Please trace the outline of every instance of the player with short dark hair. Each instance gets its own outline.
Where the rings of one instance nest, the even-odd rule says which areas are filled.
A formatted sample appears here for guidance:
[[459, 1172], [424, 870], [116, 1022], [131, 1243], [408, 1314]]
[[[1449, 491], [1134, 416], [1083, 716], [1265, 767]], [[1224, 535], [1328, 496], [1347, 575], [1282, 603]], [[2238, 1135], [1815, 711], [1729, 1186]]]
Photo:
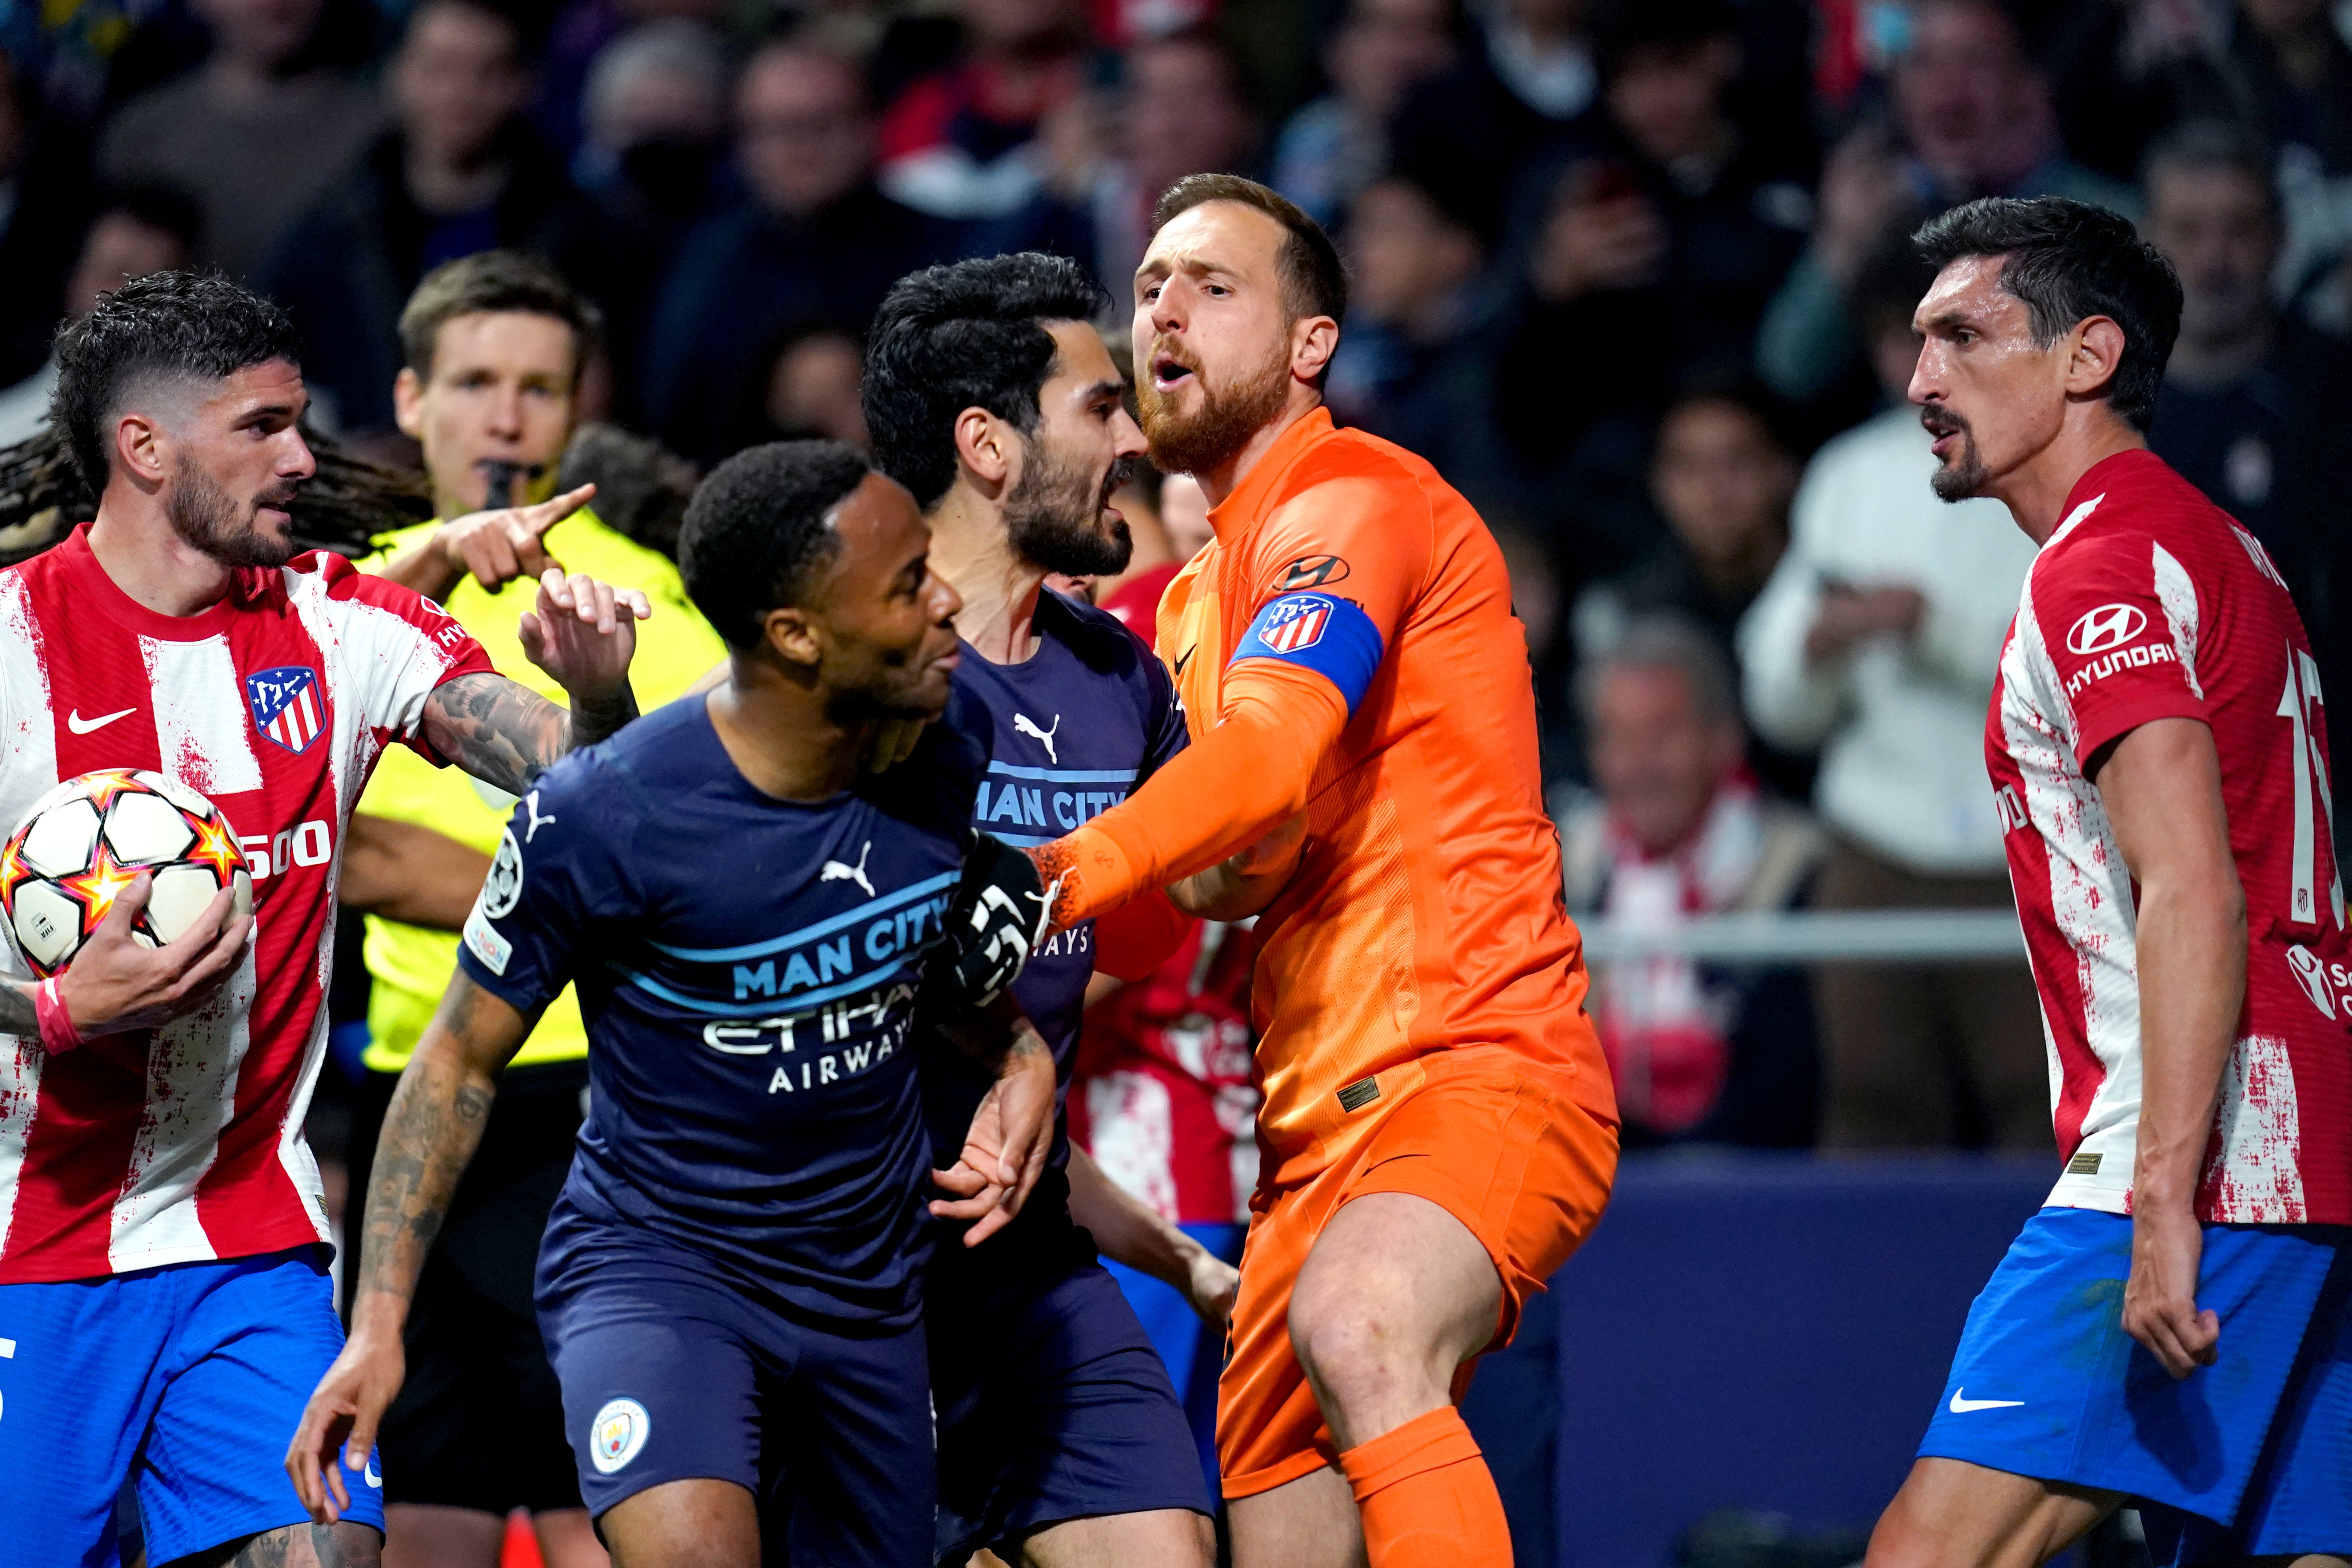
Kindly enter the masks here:
[[[653, 706], [683, 695], [725, 657], [725, 647], [690, 601], [673, 561], [617, 530], [589, 507], [593, 486], [556, 496], [556, 471], [576, 426], [581, 375], [599, 331], [596, 309], [543, 260], [496, 249], [449, 261], [425, 276], [402, 317], [406, 363], [393, 390], [396, 419], [418, 444], [436, 517], [378, 538], [359, 568], [426, 594], [474, 637], [501, 674], [546, 688], [514, 636], [514, 601], [553, 562], [641, 593], [659, 612], [639, 631], [631, 669], [635, 691]], [[389, 1554], [437, 1568], [496, 1568], [513, 1510], [528, 1510], [547, 1568], [602, 1568], [604, 1554], [582, 1505], [557, 1384], [541, 1342], [532, 1299], [534, 1260], [583, 1115], [588, 1043], [576, 993], [553, 998], [509, 1068], [465, 1186], [456, 1196], [405, 1321], [407, 1378], [381, 1430]], [[460, 928], [488, 874], [513, 800], [397, 753], [383, 759], [352, 816], [341, 903], [364, 914], [368, 1037], [352, 1132], [352, 1191], [365, 1193], [382, 1114], [457, 964]]]
[[2274, 565], [2253, 538], [2146, 448], [2145, 430], [2179, 317], [2181, 290], [2168, 266], [2124, 217], [2077, 202], [1979, 200], [1927, 224], [1917, 243], [1938, 274], [1913, 318], [1925, 340], [1909, 389], [1938, 456], [1937, 494], [2000, 498], [2038, 548], [2001, 659], [1989, 714], [1986, 751], [2049, 1044], [2061, 1176], [1976, 1301], [1912, 1473], [1878, 1523], [1868, 1560], [1885, 1565], [2043, 1562], [2135, 1499], [2158, 1563], [2352, 1559], [2352, 1139], [2346, 910], [2332, 839], [2322, 700], [2305, 629]]
[[[347, 1492], [335, 1453], [362, 1451], [401, 1381], [401, 1317], [506, 1065], [551, 998], [576, 980], [592, 1042], [592, 1106], [539, 1259], [537, 1301], [588, 1506], [619, 1563], [754, 1568], [766, 1550], [809, 1568], [925, 1568], [930, 1561], [932, 1441], [921, 1313], [929, 1162], [912, 1046], [918, 1000], [989, 1062], [992, 1077], [934, 1214], [971, 1220], [981, 1239], [1010, 1221], [1042, 1169], [1052, 1136], [1052, 1057], [1008, 1001], [983, 1018], [964, 1008], [965, 865], [983, 753], [951, 705], [956, 593], [928, 569], [928, 533], [908, 494], [836, 443], [755, 447], [719, 465], [689, 504], [680, 546], [687, 584], [731, 647], [726, 678], [541, 778], [519, 805], [465, 932], [459, 971], [404, 1075], [380, 1140], [349, 1346], [314, 1394], [288, 1459], [318, 1518], [331, 1521]], [[941, 716], [908, 761], [877, 774], [865, 762], [880, 725]]]
[[88, 911], [100, 924], [62, 977], [35, 990], [12, 946], [1, 990], [0, 1331], [9, 1341], [0, 1473], [37, 1479], [10, 1491], [12, 1550], [31, 1562], [110, 1561], [117, 1493], [134, 1482], [151, 1562], [374, 1563], [382, 1518], [372, 1457], [355, 1454], [362, 1497], [335, 1529], [314, 1529], [278, 1459], [304, 1394], [341, 1343], [327, 1268], [330, 1234], [319, 1175], [301, 1126], [324, 1051], [333, 891], [352, 806], [381, 753], [394, 741], [514, 791], [573, 746], [612, 733], [635, 715], [625, 674], [637, 605], [585, 579], [543, 580], [521, 641], [574, 697], [572, 715], [492, 671], [478, 643], [415, 592], [359, 575], [341, 557], [293, 551], [290, 508], [317, 465], [299, 428], [307, 402], [293, 329], [277, 307], [220, 278], [166, 272], [125, 284], [59, 336], [57, 420], [99, 499], [96, 519], [0, 578], [0, 821], [14, 821], [59, 780], [113, 767], [154, 769], [206, 796], [242, 833], [255, 894], [250, 922], [211, 916], [170, 947], [141, 948], [129, 925], [149, 894], [145, 876]]
[[[108, 417], [144, 394], [187, 390], [270, 361], [299, 364], [299, 340], [286, 314], [219, 276], [173, 271], [134, 281], [109, 297], [108, 306], [63, 328], [58, 340], [59, 371], [51, 416], [66, 434], [69, 454], [87, 484], [102, 493], [112, 476], [114, 432]], [[239, 549], [266, 557], [274, 549], [263, 535]]]
[[[871, 327], [863, 397], [878, 466], [908, 485], [932, 528], [934, 567], [960, 593], [958, 690], [992, 717], [990, 768], [976, 799], [974, 825], [1013, 844], [1036, 844], [1117, 803], [1184, 744], [1183, 721], [1167, 673], [1113, 616], [1043, 586], [1047, 573], [1094, 576], [1123, 570], [1131, 548], [1126, 523], [1109, 505], [1144, 444], [1123, 402], [1124, 382], [1090, 320], [1106, 302], [1083, 269], [1068, 259], [1025, 252], [931, 267], [898, 281]], [[1163, 1364], [1095, 1249], [1166, 1279], [1220, 1325], [1230, 1306], [1234, 1270], [1155, 1212], [1118, 1191], [1068, 1140], [1058, 1113], [1053, 1166], [1012, 1233], [985, 1249], [940, 1248], [928, 1285], [941, 1489], [940, 1562], [960, 1567], [982, 1545], [1013, 1563], [1209, 1564], [1214, 1538], [1196, 1448]], [[1183, 934], [1175, 910], [1160, 898], [1057, 935], [1034, 955], [1014, 992], [1055, 1051], [1059, 1088], [1066, 1092], [1089, 980], [1097, 970], [1139, 978], [1160, 963]], [[951, 1059], [929, 1071], [925, 1092], [941, 1159], [950, 1163], [987, 1079]]]

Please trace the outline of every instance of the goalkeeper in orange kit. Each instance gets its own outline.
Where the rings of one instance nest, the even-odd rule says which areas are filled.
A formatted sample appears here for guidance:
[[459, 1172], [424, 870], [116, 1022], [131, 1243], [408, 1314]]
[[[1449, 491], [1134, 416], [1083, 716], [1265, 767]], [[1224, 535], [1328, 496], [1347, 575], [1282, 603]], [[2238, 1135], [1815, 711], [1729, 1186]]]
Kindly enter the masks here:
[[1508, 1563], [1511, 1551], [1496, 1486], [1454, 1406], [1474, 1356], [1509, 1340], [1524, 1301], [1592, 1228], [1607, 1199], [1616, 1159], [1615, 1105], [1585, 998], [1579, 936], [1562, 908], [1557, 839], [1541, 806], [1531, 683], [1502, 557], [1476, 514], [1425, 462], [1388, 443], [1332, 425], [1320, 391], [1345, 307], [1345, 278], [1328, 236], [1280, 195], [1236, 176], [1192, 175], [1169, 190], [1136, 283], [1135, 361], [1145, 432], [1160, 467], [1195, 475], [1210, 495], [1215, 538], [1167, 590], [1157, 640], [1187, 709], [1192, 744], [1124, 803], [1034, 854], [1062, 925], [1165, 883], [1195, 912], [1229, 917], [1264, 906], [1252, 1014], [1262, 1033], [1264, 1163], [1220, 1395], [1218, 1447], [1240, 1568]]

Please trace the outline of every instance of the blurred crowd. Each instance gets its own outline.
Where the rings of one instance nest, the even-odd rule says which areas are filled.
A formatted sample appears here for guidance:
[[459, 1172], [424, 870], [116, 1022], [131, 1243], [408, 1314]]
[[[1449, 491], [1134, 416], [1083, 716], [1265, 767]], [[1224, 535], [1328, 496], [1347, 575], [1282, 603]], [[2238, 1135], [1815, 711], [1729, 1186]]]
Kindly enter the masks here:
[[[2329, 505], [2325, 427], [2352, 358], [2352, 7], [2311, 0], [6, 0], [0, 29], [0, 441], [24, 437], [46, 416], [52, 330], [122, 277], [175, 265], [215, 267], [272, 293], [297, 317], [320, 423], [372, 455], [414, 462], [393, 422], [402, 303], [436, 264], [499, 246], [543, 255], [602, 308], [607, 330], [579, 413], [652, 436], [698, 465], [782, 433], [863, 439], [856, 393], [862, 328], [891, 281], [926, 262], [1032, 246], [1076, 256], [1124, 302], [1157, 192], [1201, 169], [1264, 177], [1332, 227], [1351, 267], [1354, 304], [1328, 387], [1335, 415], [1420, 451], [1483, 509], [1505, 549], [1530, 646], [1572, 906], [1635, 925], [1741, 909], [2005, 906], [2000, 833], [1981, 768], [1983, 701], [2031, 549], [1995, 504], [1934, 501], [1926, 438], [1905, 404], [1921, 275], [1904, 238], [1926, 216], [1977, 195], [2064, 193], [2130, 214], [2179, 269], [2187, 301], [2152, 444], [2263, 539], [2294, 586], [2333, 684], [2349, 678], [2328, 600], [2352, 584]], [[1604, 969], [1596, 998], [1636, 1140], [2047, 1145], [2042, 1047], [2022, 968], [1774, 974], [1658, 958]]]

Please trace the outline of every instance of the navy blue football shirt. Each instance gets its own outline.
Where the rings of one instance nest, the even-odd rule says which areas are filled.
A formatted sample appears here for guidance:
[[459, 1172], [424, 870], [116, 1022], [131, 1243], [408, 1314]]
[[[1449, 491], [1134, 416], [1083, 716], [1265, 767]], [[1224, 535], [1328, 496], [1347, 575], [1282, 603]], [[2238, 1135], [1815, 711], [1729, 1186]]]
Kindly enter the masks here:
[[559, 1207], [709, 1255], [814, 1315], [893, 1326], [912, 1321], [928, 1240], [929, 1148], [910, 1033], [917, 981], [954, 892], [968, 841], [987, 721], [956, 696], [908, 760], [822, 803], [782, 801], [756, 790], [728, 757], [698, 694], [669, 705], [549, 769], [518, 805], [465, 933], [460, 961], [469, 979], [530, 1015], [575, 981], [590, 1042], [591, 1105]]
[[[1051, 841], [1125, 800], [1134, 788], [1187, 744], [1187, 730], [1171, 677], [1151, 652], [1108, 612], [1042, 590], [1033, 622], [1038, 645], [1030, 659], [1018, 664], [993, 664], [966, 643], [954, 679], [959, 695], [987, 716], [972, 734], [990, 752], [971, 814], [972, 825], [1009, 843], [1029, 847]], [[1013, 987], [1014, 998], [1055, 1052], [1061, 1089], [1066, 1092], [1087, 983], [1095, 970], [1092, 921], [1049, 938], [1034, 953]], [[928, 1071], [929, 1113], [940, 1163], [951, 1164], [990, 1079], [971, 1060], [942, 1051]], [[1066, 1161], [1066, 1134], [1057, 1125], [1054, 1165]]]

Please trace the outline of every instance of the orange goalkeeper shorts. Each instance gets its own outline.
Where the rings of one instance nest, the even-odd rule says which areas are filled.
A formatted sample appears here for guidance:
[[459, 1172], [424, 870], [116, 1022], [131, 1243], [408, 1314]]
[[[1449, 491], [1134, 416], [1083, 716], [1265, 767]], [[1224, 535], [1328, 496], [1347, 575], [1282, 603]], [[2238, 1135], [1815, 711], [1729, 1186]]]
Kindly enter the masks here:
[[[1337, 1460], [1332, 1437], [1292, 1348], [1287, 1322], [1293, 1283], [1323, 1228], [1344, 1203], [1371, 1193], [1406, 1193], [1433, 1201], [1458, 1219], [1482, 1243], [1501, 1278], [1501, 1306], [1491, 1350], [1509, 1343], [1524, 1303], [1591, 1232], [1607, 1202], [1617, 1162], [1617, 1130], [1579, 1104], [1566, 1075], [1503, 1047], [1471, 1047], [1436, 1053], [1380, 1076], [1385, 1115], [1338, 1161], [1298, 1185], [1255, 1195], [1219, 1396], [1217, 1442], [1224, 1497], [1232, 1500], [1267, 1491]], [[1454, 1387], [1456, 1400], [1469, 1382], [1466, 1364]]]

